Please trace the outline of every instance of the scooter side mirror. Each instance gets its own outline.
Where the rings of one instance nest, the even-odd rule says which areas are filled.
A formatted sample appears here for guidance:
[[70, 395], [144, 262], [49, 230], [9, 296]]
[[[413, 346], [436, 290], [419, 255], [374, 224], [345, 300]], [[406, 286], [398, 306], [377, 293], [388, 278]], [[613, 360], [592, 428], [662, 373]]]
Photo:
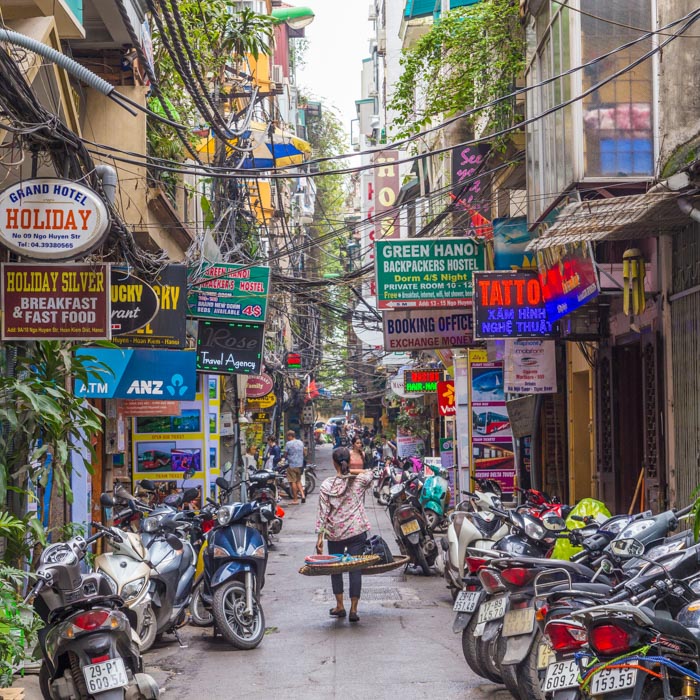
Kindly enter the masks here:
[[138, 482], [138, 485], [146, 491], [154, 492], [156, 491], [156, 487], [154, 483], [147, 479], [143, 479]]
[[100, 497], [100, 502], [103, 507], [112, 507], [115, 505], [115, 501], [113, 497], [106, 493], [102, 493]]
[[177, 551], [181, 551], [184, 549], [184, 545], [182, 541], [174, 534], [168, 533], [165, 537], [167, 544]]
[[199, 498], [199, 490], [196, 488], [189, 488], [184, 491], [182, 495], [182, 499], [183, 503], [186, 503]]
[[222, 489], [226, 490], [230, 488], [229, 482], [224, 478], [222, 477], [217, 477], [215, 481], [215, 484], [221, 489]]

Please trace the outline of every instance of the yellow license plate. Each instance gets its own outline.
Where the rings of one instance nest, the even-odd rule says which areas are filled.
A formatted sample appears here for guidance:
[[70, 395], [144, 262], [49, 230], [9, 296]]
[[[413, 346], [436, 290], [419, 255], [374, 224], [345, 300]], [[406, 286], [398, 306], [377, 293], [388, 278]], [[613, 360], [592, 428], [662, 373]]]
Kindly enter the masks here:
[[530, 607], [522, 609], [511, 610], [506, 613], [504, 620], [502, 632], [503, 637], [515, 636], [532, 632], [534, 626], [535, 616], [535, 609]]
[[404, 535], [409, 535], [420, 530], [420, 526], [417, 520], [414, 520], [401, 524], [401, 530]]
[[537, 664], [537, 669], [542, 670], [547, 669], [550, 665], [556, 663], [556, 656], [550, 645], [544, 642], [541, 642], [538, 647]]

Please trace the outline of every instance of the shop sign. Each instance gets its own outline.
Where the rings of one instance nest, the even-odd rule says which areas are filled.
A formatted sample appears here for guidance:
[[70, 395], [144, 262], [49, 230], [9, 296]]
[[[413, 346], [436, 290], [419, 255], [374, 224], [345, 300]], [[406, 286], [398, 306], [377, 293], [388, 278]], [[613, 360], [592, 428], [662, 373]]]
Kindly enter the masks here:
[[446, 381], [439, 381], [437, 384], [438, 410], [440, 416], [447, 417], [456, 416], [455, 394], [454, 381], [450, 380]]
[[497, 272], [479, 272], [474, 274], [474, 303], [473, 307], [475, 338], [479, 339], [543, 337], [552, 337], [554, 333], [553, 325], [548, 320], [541, 286], [538, 274], [534, 271], [499, 271]]
[[424, 310], [420, 309], [405, 309], [407, 310], [385, 311], [383, 315], [384, 349], [389, 352], [400, 351], [426, 350], [453, 347], [465, 347], [473, 343], [473, 317], [469, 310], [451, 309]]
[[153, 288], [141, 279], [130, 274], [127, 269], [112, 267], [111, 272], [110, 296], [111, 302], [111, 324], [113, 336], [118, 336], [138, 330], [153, 320], [159, 309], [159, 299]]
[[438, 308], [466, 306], [470, 303], [473, 291], [472, 273], [484, 268], [484, 247], [473, 240], [460, 238], [377, 240], [375, 244], [376, 253], [377, 309], [409, 308]]
[[260, 422], [267, 422], [270, 420], [269, 415], [266, 411], [261, 411], [252, 413], [251, 417], [253, 421]]
[[109, 339], [111, 334], [110, 322], [109, 275], [108, 266], [103, 264], [87, 265], [61, 265], [4, 263], [2, 267], [2, 340], [38, 340], [61, 339], [84, 340]]
[[137, 349], [116, 349], [87, 347], [76, 350], [78, 356], [84, 357], [89, 371], [89, 380], [87, 384], [76, 378], [75, 383], [75, 396], [91, 398], [147, 399], [161, 401], [181, 401], [194, 400], [196, 392], [196, 380], [195, 353], [191, 351]]
[[433, 393], [437, 391], [437, 384], [444, 379], [442, 371], [436, 370], [422, 370], [410, 369], [404, 371], [404, 390], [406, 394], [414, 394]]
[[551, 340], [517, 339], [505, 341], [504, 380], [506, 393], [534, 394], [543, 393], [557, 393], [557, 386], [555, 349], [555, 342]]
[[180, 401], [172, 400], [118, 400], [118, 411], [124, 417], [140, 417], [181, 416], [181, 405]]
[[274, 382], [271, 376], [266, 374], [249, 376], [246, 387], [246, 398], [257, 398], [267, 396], [274, 388]]
[[158, 299], [158, 309], [154, 317], [142, 327], [130, 333], [115, 335], [113, 341], [116, 345], [131, 347], [157, 347], [173, 349], [182, 349], [186, 347], [187, 276], [187, 266], [173, 264], [165, 267], [149, 285]]
[[567, 244], [537, 252], [537, 262], [548, 319], [553, 322], [572, 312], [597, 296], [599, 292], [598, 280], [589, 242], [580, 242]]
[[197, 371], [219, 374], [258, 374], [261, 370], [264, 332], [264, 324], [211, 321], [198, 321], [197, 356]]
[[188, 313], [193, 317], [209, 319], [236, 320], [263, 323], [266, 315], [270, 273], [270, 267], [251, 267], [234, 264], [216, 263], [202, 271], [190, 267], [189, 278]]
[[69, 180], [53, 178], [37, 178], [17, 183], [0, 193], [0, 241], [12, 251], [24, 257], [42, 260], [67, 260], [83, 255], [100, 243], [108, 231], [110, 220], [106, 206], [97, 193], [88, 187]]
[[375, 164], [381, 164], [374, 172], [374, 195], [375, 199], [374, 216], [376, 238], [396, 238], [400, 237], [399, 222], [399, 212], [395, 211], [396, 202], [400, 189], [398, 161], [399, 154], [397, 150], [387, 150], [373, 154], [373, 160]]
[[265, 396], [253, 399], [247, 399], [246, 403], [250, 408], [261, 409], [266, 409], [270, 408], [276, 404], [276, 398], [275, 394], [271, 393]]

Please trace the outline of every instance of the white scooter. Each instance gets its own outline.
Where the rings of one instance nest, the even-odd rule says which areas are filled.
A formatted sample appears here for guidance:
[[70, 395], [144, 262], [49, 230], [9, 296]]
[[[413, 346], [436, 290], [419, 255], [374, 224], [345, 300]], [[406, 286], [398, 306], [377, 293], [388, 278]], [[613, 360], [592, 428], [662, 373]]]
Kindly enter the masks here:
[[441, 538], [442, 557], [438, 557], [436, 564], [438, 571], [443, 575], [454, 599], [463, 588], [462, 579], [465, 574], [465, 560], [468, 548], [490, 550], [501, 539], [509, 533], [509, 526], [491, 511], [492, 507], [502, 509], [501, 498], [502, 492], [498, 483], [492, 480], [476, 480], [477, 486], [474, 492], [462, 491], [468, 498], [460, 502], [448, 517], [448, 527], [446, 537]]

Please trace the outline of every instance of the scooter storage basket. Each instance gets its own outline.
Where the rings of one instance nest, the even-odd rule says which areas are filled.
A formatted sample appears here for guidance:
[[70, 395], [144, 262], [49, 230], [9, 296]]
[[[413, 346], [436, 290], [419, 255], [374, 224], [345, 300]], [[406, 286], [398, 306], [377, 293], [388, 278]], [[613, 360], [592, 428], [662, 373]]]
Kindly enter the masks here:
[[377, 563], [381, 560], [378, 555], [363, 555], [361, 556], [353, 556], [349, 561], [327, 564], [307, 564], [299, 569], [299, 573], [306, 576], [316, 576], [337, 574], [364, 568]]
[[381, 574], [401, 567], [409, 563], [411, 557], [403, 555], [393, 555], [393, 562], [380, 563], [366, 567], [361, 570], [362, 575], [372, 575]]

